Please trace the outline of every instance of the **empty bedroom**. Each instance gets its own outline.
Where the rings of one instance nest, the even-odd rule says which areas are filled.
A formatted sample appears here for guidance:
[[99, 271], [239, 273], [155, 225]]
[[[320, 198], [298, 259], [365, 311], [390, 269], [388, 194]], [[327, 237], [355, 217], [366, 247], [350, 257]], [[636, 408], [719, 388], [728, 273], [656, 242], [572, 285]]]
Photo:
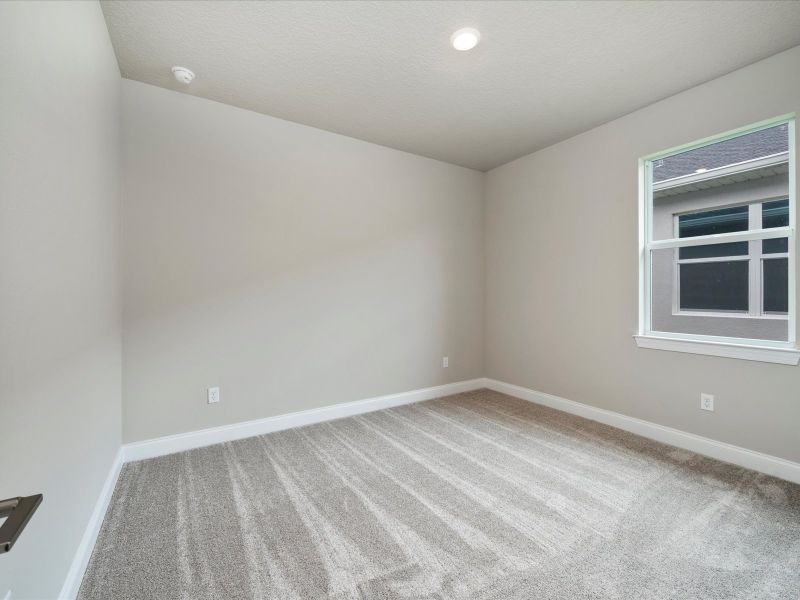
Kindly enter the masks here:
[[0, 0], [0, 600], [799, 600], [800, 594], [800, 346], [798, 342], [797, 115], [800, 111], [800, 1], [478, 1]]

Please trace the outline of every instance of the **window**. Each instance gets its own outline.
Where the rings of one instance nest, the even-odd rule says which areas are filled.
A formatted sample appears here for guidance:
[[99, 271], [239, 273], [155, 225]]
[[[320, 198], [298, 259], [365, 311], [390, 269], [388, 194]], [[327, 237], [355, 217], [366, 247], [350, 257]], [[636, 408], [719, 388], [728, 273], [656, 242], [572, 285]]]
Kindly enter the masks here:
[[640, 240], [640, 330], [636, 338], [639, 346], [795, 364], [800, 360], [800, 352], [795, 346], [794, 119], [784, 118], [641, 159]]
[[[704, 316], [719, 314], [726, 316], [737, 313], [758, 317], [774, 316], [788, 318], [788, 249], [787, 238], [775, 238], [761, 241], [738, 242], [699, 246], [682, 247], [675, 250], [676, 264], [675, 301], [674, 314], [688, 315], [695, 311], [707, 311]], [[675, 215], [675, 237], [681, 238], [766, 228], [787, 227], [789, 223], [789, 199], [785, 198], [776, 201], [758, 202], [740, 206]]]

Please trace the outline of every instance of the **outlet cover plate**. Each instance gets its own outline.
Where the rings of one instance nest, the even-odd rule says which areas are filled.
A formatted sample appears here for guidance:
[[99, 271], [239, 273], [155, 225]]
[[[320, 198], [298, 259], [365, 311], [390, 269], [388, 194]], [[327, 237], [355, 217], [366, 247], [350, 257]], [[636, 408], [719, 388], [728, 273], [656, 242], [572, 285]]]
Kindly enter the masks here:
[[216, 403], [220, 401], [220, 387], [213, 387], [208, 389], [208, 403]]

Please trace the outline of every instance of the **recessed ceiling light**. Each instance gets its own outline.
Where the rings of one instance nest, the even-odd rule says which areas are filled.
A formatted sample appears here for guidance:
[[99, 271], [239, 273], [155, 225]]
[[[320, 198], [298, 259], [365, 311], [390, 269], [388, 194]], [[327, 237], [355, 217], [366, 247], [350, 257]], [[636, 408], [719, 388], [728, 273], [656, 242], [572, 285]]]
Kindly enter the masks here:
[[462, 51], [466, 51], [470, 50], [476, 46], [480, 40], [480, 33], [475, 28], [464, 28], [455, 32], [451, 37], [451, 45], [457, 50]]
[[695, 170], [695, 173], [704, 173], [708, 171], [708, 169], [706, 168], [700, 168]]
[[178, 66], [172, 66], [172, 72], [176, 80], [180, 83], [189, 85], [188, 84], [192, 82], [196, 75], [189, 69], [184, 67]]

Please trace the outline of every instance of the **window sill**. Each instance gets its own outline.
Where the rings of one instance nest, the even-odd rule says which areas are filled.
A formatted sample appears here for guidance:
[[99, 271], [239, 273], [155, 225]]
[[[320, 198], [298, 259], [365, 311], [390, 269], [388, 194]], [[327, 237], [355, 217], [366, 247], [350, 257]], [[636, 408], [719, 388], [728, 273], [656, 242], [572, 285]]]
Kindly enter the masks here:
[[707, 355], [755, 361], [789, 365], [797, 365], [800, 361], [800, 350], [796, 349], [746, 345], [707, 341], [668, 338], [648, 335], [634, 335], [637, 347], [644, 348]]

